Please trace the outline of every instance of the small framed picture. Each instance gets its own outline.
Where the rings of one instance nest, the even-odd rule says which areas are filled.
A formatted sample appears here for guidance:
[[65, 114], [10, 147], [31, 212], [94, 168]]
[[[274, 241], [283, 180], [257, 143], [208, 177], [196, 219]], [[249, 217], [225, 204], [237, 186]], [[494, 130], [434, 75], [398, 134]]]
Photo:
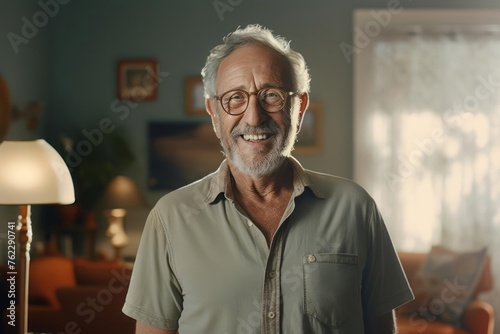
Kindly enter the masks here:
[[201, 77], [188, 77], [185, 81], [185, 111], [187, 115], [196, 116], [208, 116], [208, 113], [206, 111], [205, 106], [204, 89], [202, 79]]
[[158, 95], [158, 64], [156, 60], [152, 59], [145, 59], [141, 60], [125, 60], [119, 61], [117, 71], [117, 77], [118, 99], [123, 100], [127, 100], [139, 102], [156, 100]]
[[323, 150], [323, 105], [320, 103], [311, 101], [304, 115], [300, 132], [298, 133], [297, 140], [293, 153], [298, 154], [320, 154]]

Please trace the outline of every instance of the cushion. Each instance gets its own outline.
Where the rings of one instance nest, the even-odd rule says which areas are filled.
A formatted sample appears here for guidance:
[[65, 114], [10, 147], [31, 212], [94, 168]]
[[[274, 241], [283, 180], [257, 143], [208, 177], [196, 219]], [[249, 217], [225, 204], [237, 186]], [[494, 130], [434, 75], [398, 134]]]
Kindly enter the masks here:
[[483, 271], [487, 250], [486, 248], [474, 252], [460, 253], [454, 252], [441, 247], [434, 246], [431, 250], [419, 271], [417, 275], [420, 280], [419, 288], [414, 294], [421, 296], [422, 305], [419, 309], [420, 315], [428, 318], [429, 316], [436, 319], [459, 327], [462, 326], [462, 316], [467, 306], [470, 302], [473, 296], [479, 280]]
[[60, 306], [55, 293], [56, 289], [62, 287], [71, 287], [76, 285], [72, 261], [67, 258], [57, 256], [43, 257], [30, 261], [29, 292], [28, 298], [30, 304], [47, 305], [58, 309]]
[[422, 318], [410, 320], [409, 318], [398, 318], [398, 322], [397, 326], [399, 334], [423, 334], [421, 333], [430, 334], [468, 334], [468, 332], [448, 324], [436, 322], [432, 322], [426, 321]]
[[107, 285], [114, 276], [112, 272], [118, 271], [118, 274], [123, 269], [125, 265], [121, 261], [109, 260], [89, 261], [91, 260], [81, 259], [78, 258], [74, 260], [74, 268], [76, 280], [78, 285]]

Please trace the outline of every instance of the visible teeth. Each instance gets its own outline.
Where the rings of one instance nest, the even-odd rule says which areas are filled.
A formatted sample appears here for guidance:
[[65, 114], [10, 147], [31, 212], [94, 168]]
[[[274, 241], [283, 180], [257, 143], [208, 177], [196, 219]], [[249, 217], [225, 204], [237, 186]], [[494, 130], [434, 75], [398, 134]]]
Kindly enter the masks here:
[[252, 135], [254, 134], [245, 134], [244, 133], [243, 138], [248, 141], [249, 140], [253, 141], [260, 140], [264, 140], [268, 138], [268, 135], [266, 134]]

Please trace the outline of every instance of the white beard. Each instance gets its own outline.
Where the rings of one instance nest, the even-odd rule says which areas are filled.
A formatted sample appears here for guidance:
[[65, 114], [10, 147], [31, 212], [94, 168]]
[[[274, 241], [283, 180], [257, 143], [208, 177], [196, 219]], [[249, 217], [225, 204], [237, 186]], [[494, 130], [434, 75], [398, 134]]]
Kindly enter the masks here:
[[[221, 145], [227, 158], [231, 160], [236, 167], [243, 173], [253, 177], [259, 177], [270, 174], [277, 170], [286, 158], [290, 156], [297, 136], [296, 130], [298, 125], [298, 116], [296, 113], [294, 117], [290, 117], [290, 113], [286, 113], [285, 121], [288, 123], [288, 131], [285, 135], [273, 119], [270, 119], [259, 126], [253, 127], [246, 125], [239, 125], [233, 128], [229, 137], [224, 136], [222, 132], [222, 126], [218, 115], [216, 118], [217, 125], [221, 140]], [[273, 133], [275, 142], [270, 152], [263, 154], [262, 159], [256, 160], [246, 161], [242, 155], [236, 143], [237, 138], [244, 133], [253, 133], [257, 134], [264, 133]]]

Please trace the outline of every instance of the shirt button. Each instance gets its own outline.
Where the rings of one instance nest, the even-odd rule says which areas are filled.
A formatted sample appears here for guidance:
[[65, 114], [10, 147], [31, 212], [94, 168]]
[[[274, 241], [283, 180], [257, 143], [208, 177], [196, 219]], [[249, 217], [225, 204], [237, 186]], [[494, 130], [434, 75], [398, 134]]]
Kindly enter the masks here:
[[271, 319], [275, 318], [275, 313], [273, 312], [269, 312], [268, 315], [269, 318]]
[[313, 255], [309, 255], [308, 257], [308, 261], [311, 262], [315, 262], [316, 261], [316, 257]]
[[276, 275], [275, 271], [270, 271], [268, 275], [268, 277], [272, 279], [276, 277]]

